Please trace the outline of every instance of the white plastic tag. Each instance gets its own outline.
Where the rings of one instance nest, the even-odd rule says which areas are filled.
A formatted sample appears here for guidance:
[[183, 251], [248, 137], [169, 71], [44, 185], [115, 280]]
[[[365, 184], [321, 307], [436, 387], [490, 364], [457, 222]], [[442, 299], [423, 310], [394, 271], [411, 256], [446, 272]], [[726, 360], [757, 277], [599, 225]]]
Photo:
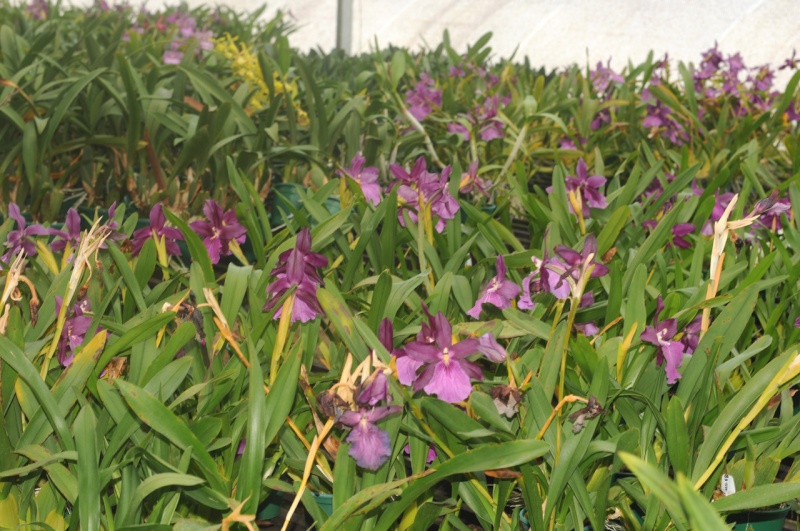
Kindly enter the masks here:
[[727, 474], [723, 474], [721, 478], [721, 490], [725, 496], [728, 496], [735, 493], [736, 491], [734, 480], [733, 476]]

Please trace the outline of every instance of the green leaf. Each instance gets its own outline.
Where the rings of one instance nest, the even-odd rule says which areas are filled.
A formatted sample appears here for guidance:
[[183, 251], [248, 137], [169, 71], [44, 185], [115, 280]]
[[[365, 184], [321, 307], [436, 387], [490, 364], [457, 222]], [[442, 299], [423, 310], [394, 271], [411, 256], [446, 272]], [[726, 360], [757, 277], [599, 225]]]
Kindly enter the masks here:
[[690, 448], [688, 430], [684, 416], [684, 409], [678, 396], [673, 396], [668, 405], [666, 418], [667, 428], [666, 439], [667, 437], [667, 450], [673, 469], [677, 472], [685, 474], [689, 472], [690, 466], [691, 452], [686, 450]]
[[396, 90], [399, 82], [405, 71], [405, 50], [396, 50], [392, 57], [390, 69], [391, 84], [392, 88]]
[[221, 493], [225, 491], [224, 483], [217, 471], [216, 463], [204, 446], [192, 432], [182, 419], [174, 414], [159, 400], [144, 390], [119, 378], [115, 383], [130, 407], [142, 421], [181, 449], [192, 448], [192, 457], [199, 465], [211, 487]]
[[97, 431], [96, 418], [90, 404], [82, 408], [75, 421], [75, 436], [78, 458], [77, 468], [79, 489], [78, 502], [81, 529], [100, 529], [100, 503], [101, 489], [98, 464], [99, 459], [96, 441]]
[[292, 351], [284, 361], [279, 370], [275, 382], [266, 398], [264, 415], [267, 420], [265, 438], [265, 444], [269, 445], [283, 426], [285, 425], [286, 419], [292, 410], [301, 366], [301, 357], [299, 352]]
[[211, 284], [215, 282], [215, 277], [212, 264], [207, 250], [203, 242], [194, 230], [185, 222], [167, 209], [162, 210], [167, 218], [176, 228], [180, 230], [184, 237], [194, 264], [197, 263], [201, 269], [206, 283]]
[[[237, 493], [237, 498], [245, 502], [242, 512], [246, 514], [256, 514], [259, 501], [261, 488], [262, 472], [264, 466], [266, 426], [270, 419], [266, 415], [266, 399], [264, 391], [264, 380], [260, 363], [253, 348], [250, 361], [247, 408], [247, 428], [246, 443], [241, 465]], [[289, 403], [289, 395], [284, 395]]]
[[447, 461], [429, 469], [429, 473], [415, 480], [413, 484], [406, 488], [397, 500], [386, 506], [375, 528], [376, 531], [388, 531], [404, 511], [431, 487], [440, 481], [457, 474], [462, 474], [487, 470], [515, 467], [527, 463], [546, 454], [549, 450], [549, 445], [543, 441], [527, 440], [517, 440], [503, 443], [484, 445], [457, 455]]
[[677, 479], [678, 492], [688, 516], [689, 524], [691, 529], [714, 531], [728, 531], [730, 528], [720, 516], [717, 511], [718, 509], [716, 503], [713, 505], [698, 492], [693, 487], [683, 474], [678, 474]]
[[780, 482], [771, 484], [757, 486], [750, 489], [740, 491], [715, 501], [713, 505], [714, 509], [720, 512], [729, 512], [762, 509], [767, 507], [784, 503], [800, 498], [800, 483], [796, 482]]
[[630, 213], [630, 206], [624, 205], [615, 210], [597, 237], [598, 247], [598, 257], [602, 257], [614, 244], [620, 233], [627, 223]]
[[359, 362], [365, 360], [369, 355], [368, 349], [355, 329], [354, 318], [349, 308], [336, 289], [330, 283], [327, 288], [319, 288], [317, 291], [317, 297], [323, 310], [333, 325], [337, 332], [339, 337], [343, 339], [348, 348]]
[[75, 450], [75, 445], [68, 425], [64, 417], [61, 413], [57, 402], [33, 365], [19, 348], [5, 336], [0, 336], [0, 358], [11, 367], [28, 386], [58, 436], [58, 443], [65, 450]]

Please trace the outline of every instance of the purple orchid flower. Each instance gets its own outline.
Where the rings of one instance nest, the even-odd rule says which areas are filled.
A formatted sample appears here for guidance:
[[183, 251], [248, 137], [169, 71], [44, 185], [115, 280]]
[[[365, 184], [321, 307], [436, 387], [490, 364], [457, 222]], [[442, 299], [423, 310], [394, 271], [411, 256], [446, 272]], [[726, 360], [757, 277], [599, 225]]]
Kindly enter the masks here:
[[382, 406], [369, 409], [361, 408], [357, 411], [346, 411], [339, 417], [338, 422], [352, 428], [346, 440], [351, 446], [348, 453], [360, 467], [370, 470], [377, 470], [391, 455], [391, 447], [388, 433], [377, 426], [376, 422], [392, 414], [399, 412], [402, 408], [398, 406]]
[[490, 197], [488, 192], [492, 185], [492, 182], [478, 177], [478, 160], [476, 159], [469, 165], [467, 173], [462, 174], [461, 181], [459, 187], [459, 192], [465, 194], [476, 192], [480, 193], [486, 197]]
[[64, 251], [68, 243], [73, 250], [79, 247], [81, 235], [81, 223], [79, 214], [75, 208], [70, 208], [67, 213], [65, 223], [66, 231], [51, 231], [56, 237], [50, 246], [52, 251], [59, 252]]
[[599, 328], [592, 322], [587, 322], [585, 323], [575, 323], [574, 326], [575, 330], [576, 330], [585, 336], [588, 337], [596, 335], [599, 331]]
[[[437, 456], [437, 453], [433, 446], [429, 446], [428, 452], [426, 458], [426, 464], [430, 464], [434, 461]], [[410, 456], [411, 454], [410, 445], [407, 444], [404, 448], [404, 452]]]
[[[384, 347], [390, 352], [395, 359], [395, 363], [400, 383], [407, 386], [413, 385], [417, 377], [417, 371], [424, 363], [415, 360], [408, 356], [405, 350], [401, 348], [397, 349], [393, 348], [393, 326], [391, 321], [386, 317], [381, 323], [379, 333], [379, 338]], [[427, 327], [423, 322], [422, 330], [417, 334], [417, 341], [431, 344], [434, 340]], [[426, 313], [428, 308], [423, 308]]]
[[435, 395], [444, 402], [455, 403], [467, 399], [472, 391], [471, 379], [483, 381], [482, 371], [475, 363], [468, 361], [466, 357], [479, 352], [479, 339], [471, 338], [453, 344], [452, 328], [443, 313], [439, 312], [429, 323], [434, 342], [415, 341], [406, 345], [405, 350], [409, 357], [424, 364], [422, 371], [415, 381], [414, 390], [423, 390], [430, 395]]
[[[296, 287], [294, 306], [292, 311], [291, 322], [300, 321], [305, 323], [323, 313], [316, 296], [317, 288], [324, 284], [316, 269], [327, 266], [328, 260], [324, 255], [311, 252], [311, 236], [310, 231], [306, 226], [298, 234], [295, 248], [284, 252], [279, 257], [279, 263], [271, 273], [277, 279], [267, 287], [267, 301], [263, 309], [268, 312], [276, 306], [284, 294], [292, 287]], [[273, 318], [279, 319], [283, 309], [282, 305]]]
[[494, 335], [490, 333], [487, 333], [480, 336], [477, 350], [486, 357], [486, 358], [495, 363], [502, 363], [508, 356], [506, 349], [495, 339]]
[[796, 328], [800, 328], [800, 317], [798, 317], [795, 322], [794, 325]]
[[777, 194], [773, 193], [771, 197], [766, 199], [771, 199], [771, 202], [760, 209], [757, 206], [766, 200], [759, 201], [754, 209], [754, 214], [760, 214], [757, 224], [771, 231], [777, 231], [782, 229], [781, 216], [784, 213], [790, 221], [793, 215], [789, 198], [778, 198]]
[[[75, 355], [75, 351], [83, 342], [86, 334], [93, 319], [84, 313], [90, 311], [90, 305], [88, 299], [83, 299], [72, 307], [64, 324], [58, 346], [58, 360], [63, 367], [68, 367], [74, 359]], [[56, 315], [60, 312], [63, 302], [63, 298], [59, 296], [55, 296], [56, 308]]]
[[37, 254], [36, 246], [32, 238], [34, 236], [48, 236], [52, 234], [52, 230], [37, 224], [28, 226], [17, 204], [10, 202], [8, 216], [16, 222], [16, 229], [9, 232], [5, 244], [7, 251], [2, 260], [7, 262], [21, 251], [25, 251], [27, 255], [32, 256]]
[[597, 278], [608, 274], [609, 268], [597, 260], [597, 241], [593, 233], [585, 238], [583, 249], [580, 253], [563, 245], [558, 245], [554, 250], [558, 257], [550, 258], [541, 268], [541, 273], [544, 284], [558, 299], [567, 299], [572, 288], [567, 278], [571, 278], [575, 281], [579, 280], [584, 273], [589, 267], [593, 266], [590, 277]]
[[519, 295], [521, 288], [515, 283], [506, 278], [507, 271], [504, 260], [503, 255], [498, 255], [496, 260], [497, 274], [483, 289], [481, 296], [478, 298], [473, 308], [466, 312], [466, 313], [477, 320], [480, 316], [483, 304], [490, 304], [500, 309], [511, 308], [511, 299], [515, 299]]
[[169, 48], [164, 51], [162, 59], [164, 64], [169, 65], [180, 65], [183, 59], [184, 52], [180, 50], [181, 44], [182, 43], [174, 41], [169, 44]]
[[[497, 116], [500, 101], [497, 95], [491, 97], [487, 97], [482, 104], [477, 105], [468, 115], [461, 114], [463, 120], [472, 126], [477, 128], [480, 139], [487, 142], [497, 138], [504, 138], [503, 122]], [[448, 132], [462, 135], [465, 141], [469, 141], [471, 137], [471, 130], [461, 122], [450, 122], [447, 126]]]
[[366, 160], [359, 151], [352, 159], [349, 167], [337, 172], [338, 175], [349, 177], [359, 184], [366, 200], [375, 206], [379, 204], [381, 199], [380, 194], [380, 187], [378, 180], [379, 170], [375, 167], [364, 167]]
[[449, 192], [448, 183], [450, 174], [452, 170], [450, 166], [445, 167], [439, 175], [426, 171], [427, 164], [424, 157], [419, 157], [415, 163], [410, 173], [398, 164], [391, 165], [390, 170], [397, 179], [398, 196], [406, 202], [398, 211], [398, 219], [401, 226], [405, 226], [404, 210], [415, 224], [419, 220], [419, 212], [424, 210], [429, 204], [432, 213], [438, 216], [435, 227], [436, 231], [441, 233], [446, 225], [445, 220], [453, 219], [460, 208], [458, 203]]
[[139, 229], [133, 233], [131, 241], [133, 249], [133, 256], [137, 256], [140, 252], [145, 242], [150, 238], [154, 237], [158, 239], [164, 238], [165, 243], [166, 253], [173, 256], [180, 255], [180, 250], [176, 241], [183, 241], [183, 236], [179, 230], [171, 227], [166, 227], [166, 217], [163, 211], [163, 207], [159, 202], [151, 209], [149, 217], [150, 226]]
[[[576, 193], [580, 197], [582, 208], [582, 216], [587, 219], [590, 214], [589, 207], [601, 209], [606, 208], [607, 202], [605, 197], [600, 189], [606, 182], [606, 178], [600, 175], [588, 175], [588, 168], [584, 160], [581, 157], [576, 167], [576, 176], [569, 175], [565, 178], [566, 191]], [[571, 201], [569, 204], [569, 212], [575, 213]], [[552, 193], [552, 185], [546, 189], [548, 193]]]
[[426, 73], [420, 74], [420, 81], [415, 85], [414, 89], [406, 92], [406, 102], [410, 114], [419, 121], [423, 121], [432, 111], [434, 107], [441, 107], [442, 103], [442, 92], [434, 88], [435, 84], [434, 80]]
[[613, 89], [615, 84], [624, 84], [625, 81], [623, 77], [610, 68], [610, 58], [604, 67], [603, 62], [598, 62], [595, 70], [590, 70], [589, 74], [592, 85], [597, 94], [604, 97], [608, 97]]
[[212, 264], [217, 264], [222, 256], [231, 255], [230, 245], [234, 240], [239, 244], [244, 243], [246, 238], [246, 229], [239, 222], [233, 209], [223, 212], [221, 207], [216, 201], [209, 199], [204, 203], [203, 212], [209, 221], [197, 221], [190, 223], [190, 227], [201, 237], [210, 257]]
[[660, 366], [666, 361], [665, 369], [668, 384], [673, 384], [682, 377], [678, 370], [686, 353], [686, 345], [679, 341], [672, 341], [677, 332], [677, 321], [674, 317], [661, 322], [659, 316], [664, 307], [663, 300], [659, 296], [653, 326], [647, 326], [640, 336], [641, 340], [649, 343], [657, 347], [656, 363]]
[[[667, 242], [667, 247], [674, 245], [680, 248], [685, 249], [691, 248], [691, 244], [685, 237], [692, 233], [696, 229], [695, 225], [688, 223], [679, 223], [671, 228], [672, 237], [670, 242]], [[655, 220], [647, 220], [642, 223], [642, 226], [650, 233], [659, 223]]]
[[702, 320], [702, 316], [698, 315], [684, 328], [684, 333], [680, 340], [685, 347], [685, 354], [692, 354], [696, 349], [699, 342]]
[[28, 4], [26, 10], [33, 20], [44, 20], [48, 18], [49, 12], [49, 3], [45, 0], [32, 0], [32, 2]]

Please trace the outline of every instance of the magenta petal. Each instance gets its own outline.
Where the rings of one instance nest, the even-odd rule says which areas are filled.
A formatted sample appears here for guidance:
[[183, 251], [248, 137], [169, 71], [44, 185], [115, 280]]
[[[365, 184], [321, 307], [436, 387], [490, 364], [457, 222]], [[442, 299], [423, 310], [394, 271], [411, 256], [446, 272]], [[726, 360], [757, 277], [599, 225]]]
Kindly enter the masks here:
[[480, 337], [479, 342], [478, 351], [491, 361], [497, 363], [504, 361], [507, 357], [507, 351], [499, 344], [491, 333], [487, 333]]
[[389, 437], [387, 432], [368, 422], [357, 425], [351, 432], [346, 439], [351, 445], [350, 449], [348, 453], [356, 462], [360, 467], [372, 470], [377, 470], [388, 458], [391, 454], [391, 450]]
[[424, 391], [430, 395], [435, 395], [440, 399], [449, 403], [453, 403], [460, 402], [467, 399], [471, 393], [472, 389], [469, 377], [460, 364], [462, 363], [452, 362], [448, 364], [442, 363], [436, 364], [429, 382], [424, 387]]
[[424, 363], [415, 360], [406, 355], [396, 356], [396, 366], [400, 383], [407, 386], [413, 385], [417, 378], [417, 371]]
[[422, 363], [437, 363], [440, 359], [440, 350], [433, 345], [425, 344], [415, 341], [406, 345], [404, 349], [408, 357], [415, 361]]
[[666, 361], [665, 369], [667, 377], [667, 383], [672, 384], [682, 377], [678, 370], [684, 358], [684, 347], [680, 342], [670, 341], [663, 348], [663, 354]]
[[222, 244], [219, 238], [207, 238], [203, 240], [203, 242], [207, 250], [212, 264], [218, 264], [222, 250]]

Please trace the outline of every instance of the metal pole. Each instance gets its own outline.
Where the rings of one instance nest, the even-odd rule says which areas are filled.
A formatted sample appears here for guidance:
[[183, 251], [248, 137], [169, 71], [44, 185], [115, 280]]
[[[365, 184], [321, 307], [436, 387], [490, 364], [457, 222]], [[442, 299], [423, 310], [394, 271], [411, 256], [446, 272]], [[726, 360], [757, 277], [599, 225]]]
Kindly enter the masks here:
[[352, 30], [353, 0], [337, 0], [337, 21], [336, 44], [337, 48], [343, 50], [345, 54], [350, 55], [352, 51]]

